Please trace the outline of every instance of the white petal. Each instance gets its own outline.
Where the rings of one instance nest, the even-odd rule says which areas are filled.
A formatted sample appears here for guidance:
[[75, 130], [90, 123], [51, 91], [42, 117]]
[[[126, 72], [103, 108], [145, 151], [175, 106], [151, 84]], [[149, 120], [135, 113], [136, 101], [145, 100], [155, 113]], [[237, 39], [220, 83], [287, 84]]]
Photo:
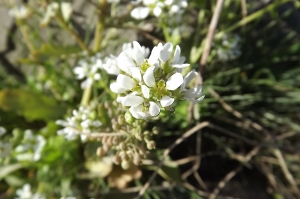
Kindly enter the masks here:
[[138, 67], [130, 67], [130, 69], [132, 77], [139, 81], [142, 81], [140, 70]]
[[161, 15], [162, 11], [162, 9], [158, 6], [156, 6], [153, 10], [153, 14], [157, 17], [159, 17]]
[[149, 112], [151, 116], [155, 116], [159, 115], [160, 111], [160, 109], [158, 105], [154, 102], [148, 102], [150, 103]]
[[169, 90], [174, 90], [178, 88], [183, 82], [183, 78], [182, 74], [178, 73], [173, 74], [171, 77], [170, 77], [166, 83], [166, 88]]
[[124, 99], [124, 97], [119, 97], [121, 96], [117, 97], [116, 102], [117, 100], [117, 102], [122, 104], [122, 102]]
[[181, 90], [182, 92], [184, 88], [185, 90], [185, 88], [193, 78], [197, 76], [199, 74], [194, 70], [190, 71], [184, 78], [184, 82], [181, 86]]
[[190, 98], [184, 98], [191, 102], [193, 103], [197, 103], [203, 100], [205, 96], [201, 96], [201, 97], [195, 100]]
[[148, 68], [145, 73], [143, 77], [143, 78], [145, 82], [148, 87], [154, 87], [155, 85], [154, 70], [155, 66], [152, 66]]
[[145, 98], [149, 99], [150, 91], [150, 90], [146, 85], [142, 85], [141, 88], [143, 95]]
[[139, 106], [132, 106], [129, 110], [133, 117], [135, 117], [137, 119], [145, 119], [149, 117], [149, 114], [144, 112], [142, 112], [142, 110], [143, 106], [141, 105], [137, 105]]
[[129, 74], [130, 74], [130, 70], [127, 68], [132, 67], [136, 67], [135, 63], [133, 62], [131, 58], [130, 59], [126, 53], [126, 51], [121, 52], [117, 59], [117, 64], [120, 69], [125, 72]]
[[127, 95], [127, 97], [126, 95], [122, 101], [122, 105], [125, 106], [136, 106], [142, 104], [144, 102], [144, 98], [143, 98], [139, 96], [131, 95]]
[[138, 65], [139, 65], [144, 62], [144, 56], [141, 50], [141, 47], [138, 42], [133, 42], [134, 47], [133, 52], [133, 57], [137, 64]]
[[186, 58], [183, 56], [181, 56], [179, 60], [178, 64], [183, 64], [185, 62]]
[[173, 104], [174, 100], [175, 99], [168, 96], [163, 96], [160, 102], [162, 106], [162, 107], [171, 106], [169, 105]]
[[121, 93], [125, 91], [127, 89], [117, 86], [119, 85], [115, 82], [111, 84], [110, 87], [111, 91], [115, 93]]
[[145, 19], [149, 14], [150, 10], [150, 8], [146, 7], [136, 7], [138, 8], [134, 8], [131, 12], [131, 17], [132, 17], [139, 20], [141, 19]]
[[149, 65], [154, 65], [157, 61], [160, 55], [160, 53], [161, 49], [159, 47], [155, 46], [152, 50], [151, 54], [148, 60], [148, 62], [151, 64]]
[[190, 66], [190, 64], [175, 64], [173, 65], [172, 66], [172, 67], [177, 68], [184, 68]]
[[125, 75], [121, 74], [119, 76], [118, 74], [117, 80], [116, 80], [119, 87], [120, 87], [124, 88], [128, 90], [132, 89], [135, 85], [135, 82], [129, 77]]
[[179, 46], [177, 44], [176, 47], [173, 58], [172, 63], [173, 64], [178, 64], [178, 63], [180, 60], [180, 56], [181, 50]]
[[160, 53], [160, 59], [165, 62], [171, 57], [172, 52], [173, 48], [173, 44], [169, 42], [165, 44], [162, 49]]
[[194, 98], [198, 97], [201, 93], [202, 91], [202, 87], [200, 86], [193, 88], [187, 90], [185, 94], [185, 97], [190, 98]]

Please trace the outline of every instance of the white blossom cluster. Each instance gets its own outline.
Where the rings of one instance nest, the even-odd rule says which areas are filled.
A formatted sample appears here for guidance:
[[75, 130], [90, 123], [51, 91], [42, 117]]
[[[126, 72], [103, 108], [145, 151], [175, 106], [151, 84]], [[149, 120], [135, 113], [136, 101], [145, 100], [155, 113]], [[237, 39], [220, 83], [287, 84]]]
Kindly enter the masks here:
[[115, 93], [119, 94], [117, 102], [121, 103], [124, 107], [128, 107], [132, 116], [137, 119], [146, 119], [150, 117], [159, 115], [161, 109], [172, 110], [172, 105], [175, 100], [186, 99], [192, 102], [196, 103], [202, 100], [204, 96], [200, 97], [202, 87], [200, 86], [189, 89], [186, 88], [191, 80], [199, 74], [193, 70], [184, 77], [181, 73], [182, 68], [188, 67], [191, 64], [185, 64], [185, 57], [180, 56], [181, 50], [178, 45], [173, 50], [173, 46], [170, 42], [163, 45], [160, 43], [154, 47], [149, 58], [147, 58], [143, 52], [143, 49], [138, 42], [134, 41], [132, 49], [125, 49], [118, 57], [118, 67], [122, 70], [122, 74], [118, 74], [116, 81], [110, 85], [110, 89]]
[[161, 15], [167, 15], [168, 20], [169, 19], [173, 19], [178, 22], [180, 21], [185, 8], [189, 5], [188, 4], [187, 0], [140, 0], [133, 3], [138, 5], [141, 1], [142, 2], [144, 6], [137, 7], [132, 10], [131, 12], [131, 16], [136, 19], [140, 20], [141, 19], [145, 19], [151, 12], [154, 16], [158, 17], [161, 17]]
[[32, 130], [27, 130], [24, 132], [24, 136], [22, 142], [21, 140], [21, 144], [16, 147], [14, 151], [15, 151], [16, 155], [16, 159], [20, 161], [38, 161], [41, 157], [41, 153], [43, 149], [46, 144], [46, 142], [45, 138], [41, 135], [33, 135], [33, 134]]
[[[76, 76], [76, 78], [81, 80], [86, 79], [80, 84], [83, 89], [88, 87], [92, 85], [94, 81], [100, 80], [101, 79], [101, 75], [99, 72], [100, 69], [111, 75], [119, 75], [121, 72], [117, 64], [117, 57], [111, 54], [103, 59], [100, 53], [98, 53], [94, 56], [93, 56], [88, 60], [80, 60], [79, 62], [79, 66], [75, 67], [73, 71]], [[133, 49], [132, 43], [126, 43], [122, 45], [122, 50], [132, 51]], [[149, 49], [143, 46], [142, 45], [141, 50], [142, 52], [145, 57], [149, 56]]]
[[34, 195], [31, 191], [31, 187], [30, 184], [24, 184], [22, 188], [17, 190], [16, 193], [16, 195], [19, 196], [14, 199], [45, 199], [45, 198], [42, 194], [38, 193], [34, 193]]
[[[11, 143], [6, 142], [2, 141], [0, 141], [0, 163], [1, 161], [1, 160], [10, 154], [11, 150], [12, 146], [11, 148]], [[5, 128], [0, 126], [0, 138], [6, 133], [6, 129]]]
[[16, 19], [22, 20], [27, 18], [30, 14], [30, 12], [28, 8], [22, 4], [18, 5], [17, 5], [9, 10], [9, 14], [10, 16], [15, 18]]
[[240, 40], [241, 40], [240, 36], [236, 35], [225, 35], [222, 39], [222, 41], [221, 46], [218, 47], [217, 52], [218, 58], [222, 61], [226, 61], [235, 59], [241, 55], [242, 54], [240, 44]]
[[102, 123], [98, 120], [94, 120], [94, 115], [90, 109], [85, 108], [81, 106], [78, 110], [73, 110], [72, 115], [73, 113], [72, 117], [70, 117], [65, 120], [60, 120], [56, 121], [56, 124], [59, 125], [66, 127], [62, 129], [57, 132], [59, 135], [64, 135], [66, 139], [71, 140], [72, 140], [76, 139], [79, 134], [80, 136], [82, 141], [86, 141], [88, 139], [88, 135], [93, 131], [102, 126]]

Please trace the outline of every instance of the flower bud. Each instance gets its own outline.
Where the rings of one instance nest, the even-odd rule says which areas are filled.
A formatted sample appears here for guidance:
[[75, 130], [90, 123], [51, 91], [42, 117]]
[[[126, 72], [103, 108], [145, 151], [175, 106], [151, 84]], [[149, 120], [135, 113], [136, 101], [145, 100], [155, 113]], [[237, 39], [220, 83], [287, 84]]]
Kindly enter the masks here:
[[141, 158], [141, 157], [137, 152], [134, 156], [133, 163], [138, 166], [139, 165], [142, 163]]
[[156, 145], [154, 141], [149, 141], [147, 144], [147, 149], [151, 150], [154, 149], [155, 149]]
[[106, 150], [106, 152], [110, 150], [111, 146], [106, 144], [103, 144], [103, 148], [105, 152]]
[[115, 145], [116, 145], [120, 142], [118, 137], [116, 135], [114, 138], [113, 136], [112, 144]]
[[159, 131], [158, 127], [154, 126], [156, 127], [153, 127], [152, 132], [155, 136], [156, 135], [160, 132]]
[[121, 165], [121, 167], [125, 170], [129, 169], [130, 165], [130, 163], [126, 160], [122, 160]]
[[104, 155], [105, 153], [104, 149], [102, 147], [98, 147], [96, 153], [96, 155], [100, 157]]
[[118, 165], [121, 163], [121, 158], [117, 155], [113, 156], [113, 159], [112, 159], [115, 164]]
[[132, 115], [128, 112], [126, 112], [124, 116], [125, 117], [125, 121], [129, 124], [132, 124], [135, 120]]
[[125, 142], [121, 142], [119, 145], [120, 150], [125, 151], [127, 147], [126, 146], [124, 143]]
[[123, 125], [125, 122], [125, 120], [124, 115], [120, 115], [118, 118], [118, 123], [119, 125]]
[[142, 141], [142, 139], [143, 135], [140, 133], [135, 133], [135, 138], [141, 141]]

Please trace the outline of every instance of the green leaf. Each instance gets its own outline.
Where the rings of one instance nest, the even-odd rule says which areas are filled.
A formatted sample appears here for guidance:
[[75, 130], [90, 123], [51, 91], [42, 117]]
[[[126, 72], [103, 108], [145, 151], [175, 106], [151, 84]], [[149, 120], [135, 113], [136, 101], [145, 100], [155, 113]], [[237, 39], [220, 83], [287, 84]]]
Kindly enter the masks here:
[[45, 95], [27, 91], [17, 89], [13, 90], [4, 89], [0, 91], [0, 108], [6, 111], [11, 111], [15, 112], [20, 115], [24, 116], [28, 120], [35, 120], [39, 119], [44, 120], [52, 120], [59, 119], [65, 112], [65, 107], [60, 105], [53, 99]]
[[71, 46], [55, 46], [51, 44], [43, 44], [40, 49], [37, 50], [31, 54], [32, 59], [35, 61], [40, 62], [48, 59], [54, 57], [59, 57], [63, 55], [68, 55], [76, 53], [81, 52], [81, 50], [79, 47]]
[[8, 165], [2, 166], [0, 168], [0, 180], [8, 175], [13, 172], [22, 168], [24, 166], [19, 163], [17, 163], [15, 164]]

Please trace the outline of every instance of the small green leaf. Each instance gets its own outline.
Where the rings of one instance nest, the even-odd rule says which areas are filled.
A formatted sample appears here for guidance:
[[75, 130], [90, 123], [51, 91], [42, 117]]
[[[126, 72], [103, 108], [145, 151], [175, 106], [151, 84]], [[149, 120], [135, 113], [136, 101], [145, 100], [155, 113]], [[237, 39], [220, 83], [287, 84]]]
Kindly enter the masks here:
[[39, 119], [44, 120], [54, 120], [59, 118], [63, 115], [65, 111], [65, 107], [60, 105], [53, 99], [45, 95], [27, 91], [17, 89], [13, 90], [4, 89], [0, 91], [0, 108], [6, 111], [13, 111], [29, 120], [35, 120]]
[[0, 168], [0, 180], [8, 175], [13, 172], [22, 168], [24, 166], [19, 163], [17, 163], [15, 164], [8, 165], [2, 166]]
[[35, 61], [43, 61], [53, 57], [59, 57], [63, 55], [67, 55], [76, 53], [81, 52], [81, 49], [79, 47], [71, 46], [55, 46], [51, 44], [43, 44], [40, 49], [37, 50], [31, 54], [32, 59]]

